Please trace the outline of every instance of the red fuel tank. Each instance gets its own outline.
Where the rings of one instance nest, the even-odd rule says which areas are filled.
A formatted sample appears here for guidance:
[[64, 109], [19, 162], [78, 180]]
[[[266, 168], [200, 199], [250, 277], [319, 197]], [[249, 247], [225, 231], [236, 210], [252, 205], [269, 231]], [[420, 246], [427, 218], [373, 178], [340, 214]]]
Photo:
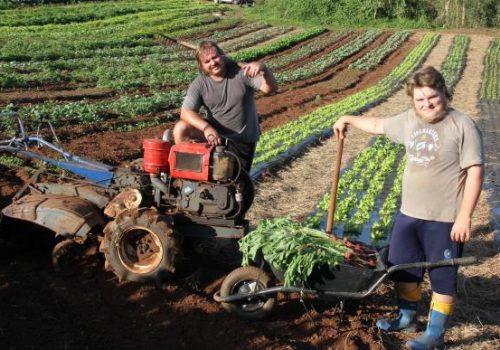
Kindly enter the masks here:
[[176, 144], [172, 146], [169, 159], [170, 169], [170, 175], [176, 178], [196, 180], [205, 181], [209, 181], [210, 158], [211, 152], [214, 147], [206, 143], [187, 143], [183, 144]]
[[163, 172], [168, 172], [169, 168], [169, 164], [168, 159], [170, 151], [171, 146], [170, 142], [157, 139], [146, 139], [143, 141], [144, 157], [143, 166], [145, 171], [150, 173], [157, 174]]

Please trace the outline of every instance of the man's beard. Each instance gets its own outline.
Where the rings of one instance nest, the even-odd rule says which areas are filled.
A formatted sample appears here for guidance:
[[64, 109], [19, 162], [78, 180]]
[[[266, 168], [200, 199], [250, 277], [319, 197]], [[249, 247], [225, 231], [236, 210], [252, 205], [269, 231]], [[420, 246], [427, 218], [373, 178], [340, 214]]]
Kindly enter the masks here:
[[429, 116], [425, 116], [415, 109], [415, 111], [416, 115], [424, 121], [431, 124], [436, 123], [444, 119], [448, 112], [448, 108], [446, 107], [438, 114], [431, 117]]

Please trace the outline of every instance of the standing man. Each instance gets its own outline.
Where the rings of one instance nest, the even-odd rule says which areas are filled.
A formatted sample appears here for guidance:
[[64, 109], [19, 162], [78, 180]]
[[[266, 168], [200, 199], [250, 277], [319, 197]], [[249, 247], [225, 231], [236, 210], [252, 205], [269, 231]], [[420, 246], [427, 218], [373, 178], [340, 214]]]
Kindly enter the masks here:
[[[209, 41], [202, 41], [195, 52], [200, 75], [191, 83], [181, 109], [181, 120], [175, 125], [173, 134], [175, 143], [182, 143], [194, 140], [207, 140], [210, 144], [219, 145], [228, 140], [228, 150], [236, 154], [239, 158], [243, 169], [249, 172], [251, 167], [257, 141], [260, 135], [259, 122], [254, 99], [254, 90], [259, 90], [266, 94], [277, 91], [277, 82], [271, 71], [261, 63], [253, 62], [246, 65], [242, 68], [235, 62], [227, 58], [223, 52], [216, 43]], [[203, 105], [207, 111], [207, 115], [204, 119], [200, 114], [200, 109]]]
[[[406, 146], [407, 162], [403, 178], [402, 201], [400, 210], [395, 219], [392, 231], [388, 262], [392, 265], [423, 261], [434, 261], [461, 257], [464, 242], [471, 238], [471, 217], [480, 194], [483, 177], [483, 158], [482, 137], [474, 122], [466, 115], [448, 106], [449, 96], [443, 76], [433, 67], [426, 67], [416, 72], [406, 85], [407, 94], [413, 99], [413, 108], [391, 118], [343, 116], [333, 125], [334, 133], [343, 139], [347, 124], [374, 134], [384, 134], [392, 140]], [[444, 348], [444, 334], [454, 308], [457, 280], [457, 266], [431, 268], [429, 274], [433, 292], [427, 327], [424, 334], [406, 344], [410, 349], [425, 349]], [[398, 331], [414, 327], [417, 304], [421, 297], [420, 283], [425, 271], [421, 269], [410, 269], [393, 274], [398, 300], [398, 318], [390, 320], [385, 319], [377, 321], [377, 327], [384, 331]]]

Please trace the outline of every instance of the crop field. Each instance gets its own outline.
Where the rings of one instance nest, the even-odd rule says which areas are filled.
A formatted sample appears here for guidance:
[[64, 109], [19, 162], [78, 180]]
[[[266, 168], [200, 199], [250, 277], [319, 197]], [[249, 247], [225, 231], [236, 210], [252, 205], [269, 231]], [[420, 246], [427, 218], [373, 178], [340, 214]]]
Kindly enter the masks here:
[[[17, 111], [33, 134], [40, 120], [50, 120], [64, 150], [115, 166], [126, 166], [142, 156], [142, 139], [159, 137], [179, 119], [179, 110], [187, 88], [198, 73], [193, 51], [170, 38], [196, 44], [203, 40], [216, 40], [230, 58], [240, 62], [262, 61], [275, 73], [280, 91], [271, 95], [255, 95], [262, 131], [251, 172], [256, 188], [256, 199], [247, 215], [251, 228], [263, 230], [262, 225], [279, 225], [285, 219], [323, 230], [330, 200], [331, 173], [337, 153], [331, 125], [344, 114], [387, 117], [401, 112], [412, 106], [403, 88], [406, 81], [417, 68], [431, 64], [442, 71], [453, 97], [452, 105], [473, 117], [484, 135], [487, 164], [485, 185], [473, 221], [473, 240], [466, 246], [464, 255], [484, 257], [480, 264], [460, 269], [457, 309], [446, 339], [448, 349], [500, 349], [500, 279], [500, 259], [494, 237], [500, 218], [494, 212], [500, 202], [498, 183], [498, 143], [500, 128], [500, 32], [434, 31], [397, 29], [335, 29], [319, 26], [280, 25], [247, 19], [244, 7], [189, 0], [121, 0], [15, 7], [0, 2], [0, 113]], [[101, 253], [89, 248], [79, 273], [66, 277], [56, 274], [51, 267], [51, 233], [31, 234], [31, 229], [6, 220], [0, 221], [0, 249], [9, 248], [0, 258], [0, 349], [162, 349], [399, 349], [416, 334], [380, 333], [375, 326], [376, 320], [395, 312], [393, 284], [384, 282], [369, 298], [346, 302], [343, 313], [338, 300], [304, 299], [300, 293], [280, 294], [273, 315], [259, 322], [248, 322], [226, 312], [212, 297], [232, 267], [216, 265], [204, 274], [195, 290], [183, 282], [191, 267], [181, 268], [178, 277], [155, 286], [121, 281], [104, 269]], [[379, 247], [386, 245], [392, 223], [400, 202], [402, 177], [405, 161], [404, 148], [383, 137], [373, 137], [361, 131], [349, 130], [345, 142], [335, 216], [335, 233]], [[41, 164], [0, 153], [0, 209], [8, 205]], [[15, 118], [1, 117], [0, 122], [0, 141], [14, 136], [18, 129]], [[426, 281], [425, 301], [429, 301], [431, 291]], [[421, 329], [427, 309], [419, 311]], [[22, 239], [10, 239], [22, 230]], [[58, 176], [69, 176], [54, 169]]]

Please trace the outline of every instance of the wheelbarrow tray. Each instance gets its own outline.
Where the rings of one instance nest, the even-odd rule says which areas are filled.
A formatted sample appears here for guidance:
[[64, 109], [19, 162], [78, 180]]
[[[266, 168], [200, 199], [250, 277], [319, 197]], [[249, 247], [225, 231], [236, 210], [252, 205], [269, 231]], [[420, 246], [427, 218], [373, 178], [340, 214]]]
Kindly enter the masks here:
[[[480, 260], [476, 257], [467, 257], [442, 260], [434, 262], [428, 261], [396, 265], [389, 267], [385, 264], [385, 253], [383, 258], [377, 252], [377, 265], [374, 269], [349, 265], [341, 263], [335, 266], [323, 266], [315, 270], [308, 278], [304, 286], [278, 287], [268, 288], [267, 292], [273, 293], [280, 292], [300, 292], [308, 294], [328, 295], [337, 297], [358, 299], [363, 298], [369, 295], [387, 278], [396, 271], [404, 270], [412, 268], [432, 268], [446, 266], [455, 266], [475, 264]], [[284, 281], [284, 272], [269, 264], [268, 264], [272, 272], [277, 279], [282, 282]], [[267, 294], [265, 290], [255, 294]]]
[[323, 266], [312, 273], [309, 279], [309, 285], [314, 289], [321, 291], [344, 292], [357, 292], [366, 290], [376, 282], [386, 271], [385, 267], [381, 269], [379, 268], [371, 268], [361, 267], [344, 264], [340, 264], [336, 266]]
[[[349, 265], [350, 264], [340, 263], [334, 266], [324, 265], [320, 266], [314, 270], [307, 280], [306, 285], [310, 288], [318, 291], [341, 292], [359, 292], [367, 290], [372, 286], [387, 272], [387, 268], [383, 258], [378, 252], [374, 251], [376, 257], [377, 265], [373, 268]], [[282, 282], [284, 281], [284, 272], [268, 263], [272, 272], [277, 279]]]

